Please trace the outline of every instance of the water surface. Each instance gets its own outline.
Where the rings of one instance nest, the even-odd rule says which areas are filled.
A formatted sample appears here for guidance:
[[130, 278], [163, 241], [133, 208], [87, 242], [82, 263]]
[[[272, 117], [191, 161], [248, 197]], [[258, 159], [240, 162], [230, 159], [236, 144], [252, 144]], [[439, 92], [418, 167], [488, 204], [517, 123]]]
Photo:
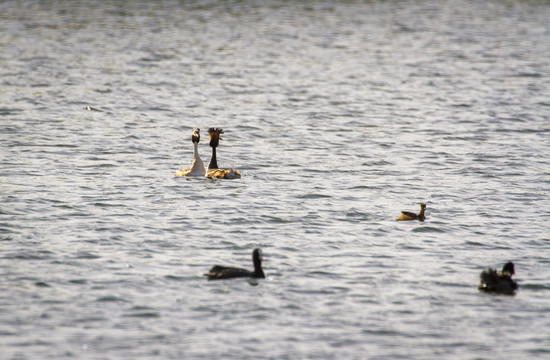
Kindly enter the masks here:
[[[0, 3], [0, 200], [0, 349], [5, 359], [481, 359], [546, 359], [550, 352], [550, 275], [548, 255], [550, 209], [550, 3], [543, 1], [355, 1], [335, 2], [237, 1], [233, 2], [119, 1], [108, 4], [100, 1], [8, 1]], [[238, 169], [244, 176], [236, 181], [176, 178], [173, 172], [192, 163], [191, 128], [201, 127], [200, 155], [206, 164], [210, 155], [206, 131], [212, 125], [226, 129], [218, 152], [219, 165]], [[520, 290], [516, 296], [493, 296], [477, 292], [478, 273], [487, 266], [500, 267], [509, 259], [515, 262]], [[266, 279], [253, 286], [245, 280], [207, 282], [203, 275], [215, 263], [251, 268], [250, 254], [255, 247], [263, 248]], [[427, 202], [426, 222], [394, 222], [401, 210], [416, 211], [420, 202]]]

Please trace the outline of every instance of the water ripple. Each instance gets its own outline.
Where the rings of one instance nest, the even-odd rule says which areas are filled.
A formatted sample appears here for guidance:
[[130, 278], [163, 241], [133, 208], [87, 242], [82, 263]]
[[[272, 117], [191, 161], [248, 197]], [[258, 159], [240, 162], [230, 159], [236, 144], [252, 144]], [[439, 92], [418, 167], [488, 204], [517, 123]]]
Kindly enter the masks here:
[[[540, 329], [547, 329], [549, 202], [550, 147], [548, 118], [550, 6], [543, 1], [457, 1], [233, 2], [71, 2], [25, 0], [0, 2], [1, 165], [0, 184], [0, 332], [6, 339], [2, 358], [57, 359], [69, 357], [105, 358], [230, 359], [372, 358], [385, 359], [544, 358], [550, 347], [542, 340]], [[243, 178], [231, 181], [173, 177], [176, 170], [190, 165], [194, 154], [189, 131], [198, 126], [202, 131], [198, 151], [206, 166], [211, 158], [208, 127], [221, 126], [225, 131], [217, 151], [219, 166], [240, 169]], [[480, 271], [488, 266], [499, 268], [508, 260], [514, 261], [520, 289], [516, 297], [489, 296], [476, 290]], [[265, 279], [212, 282], [201, 276], [216, 262], [252, 270], [251, 250], [262, 247]], [[426, 222], [395, 222], [400, 210], [422, 202], [428, 202]]]

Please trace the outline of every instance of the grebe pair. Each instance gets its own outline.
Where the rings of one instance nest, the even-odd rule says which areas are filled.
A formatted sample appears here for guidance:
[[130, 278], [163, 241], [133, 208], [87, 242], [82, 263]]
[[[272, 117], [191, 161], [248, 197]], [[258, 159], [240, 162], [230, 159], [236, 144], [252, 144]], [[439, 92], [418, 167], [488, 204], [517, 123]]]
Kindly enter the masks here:
[[193, 151], [193, 159], [191, 167], [182, 169], [176, 171], [175, 176], [205, 176], [210, 178], [229, 179], [238, 179], [242, 177], [239, 172], [233, 169], [219, 169], [217, 164], [216, 149], [221, 139], [221, 134], [224, 134], [223, 129], [219, 128], [209, 128], [210, 146], [212, 149], [212, 154], [211, 159], [205, 172], [203, 161], [200, 158], [198, 151], [198, 144], [200, 141], [200, 128], [195, 128], [192, 133]]

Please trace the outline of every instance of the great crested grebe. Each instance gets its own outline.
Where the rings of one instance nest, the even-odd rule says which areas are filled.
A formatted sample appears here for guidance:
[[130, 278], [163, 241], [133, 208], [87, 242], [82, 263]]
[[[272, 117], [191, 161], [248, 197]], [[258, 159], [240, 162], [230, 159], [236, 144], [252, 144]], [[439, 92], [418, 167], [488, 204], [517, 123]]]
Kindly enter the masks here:
[[481, 272], [480, 277], [480, 283], [477, 288], [482, 291], [506, 294], [513, 294], [518, 287], [517, 283], [511, 278], [515, 273], [515, 267], [512, 262], [508, 262], [503, 266], [502, 271], [497, 271], [493, 268], [489, 268]]
[[220, 140], [222, 140], [221, 136], [224, 132], [222, 128], [209, 128], [210, 144], [211, 149], [212, 147], [212, 154], [211, 159], [207, 167], [206, 176], [210, 178], [229, 179], [241, 179], [241, 174], [237, 171], [233, 169], [219, 169], [217, 163], [216, 152], [216, 148], [218, 145]]
[[417, 214], [410, 212], [406, 211], [402, 211], [400, 216], [399, 216], [395, 219], [398, 221], [415, 220], [424, 221], [425, 219], [425, 214], [426, 204], [421, 202], [420, 207], [420, 212]]
[[217, 265], [213, 266], [205, 276], [207, 276], [209, 280], [213, 280], [228, 279], [240, 277], [259, 278], [265, 278], [264, 272], [263, 272], [261, 264], [262, 260], [262, 253], [261, 249], [257, 248], [252, 251], [252, 256], [254, 267], [254, 271], [251, 271], [243, 269], [223, 266]]
[[175, 176], [205, 176], [205, 170], [204, 165], [200, 157], [198, 151], [198, 146], [200, 139], [200, 128], [194, 128], [192, 132], [191, 138], [193, 143], [193, 159], [192, 163], [190, 167], [181, 169], [176, 171]]

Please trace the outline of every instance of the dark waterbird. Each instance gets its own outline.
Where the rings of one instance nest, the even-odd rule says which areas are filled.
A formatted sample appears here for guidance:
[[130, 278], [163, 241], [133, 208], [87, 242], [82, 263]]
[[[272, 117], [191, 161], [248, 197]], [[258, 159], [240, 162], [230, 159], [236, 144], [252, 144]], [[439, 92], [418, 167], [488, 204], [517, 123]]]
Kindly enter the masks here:
[[400, 216], [399, 216], [395, 219], [398, 221], [415, 220], [424, 221], [425, 219], [425, 214], [426, 204], [421, 202], [420, 207], [420, 212], [417, 214], [410, 212], [406, 211], [402, 211]]
[[241, 277], [258, 278], [265, 278], [264, 272], [263, 272], [261, 264], [262, 260], [262, 253], [261, 249], [257, 248], [252, 251], [252, 258], [254, 266], [254, 271], [250, 271], [245, 269], [215, 265], [211, 269], [206, 275], [210, 281], [211, 280], [228, 279]]
[[512, 262], [508, 262], [503, 266], [502, 271], [498, 271], [492, 268], [489, 268], [481, 272], [480, 277], [480, 283], [477, 288], [482, 291], [489, 292], [507, 294], [513, 294], [518, 287], [517, 283], [511, 278], [515, 273], [515, 267]]

